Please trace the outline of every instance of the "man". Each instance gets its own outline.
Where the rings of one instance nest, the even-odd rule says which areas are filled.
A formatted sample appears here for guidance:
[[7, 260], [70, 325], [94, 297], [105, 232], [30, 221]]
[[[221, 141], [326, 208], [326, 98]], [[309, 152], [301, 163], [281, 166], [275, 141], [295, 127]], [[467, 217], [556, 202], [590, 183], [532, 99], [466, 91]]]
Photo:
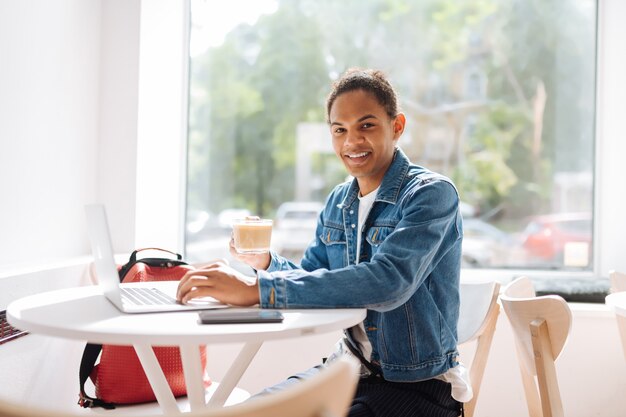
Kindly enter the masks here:
[[365, 366], [349, 416], [458, 416], [461, 408], [460, 401], [468, 401], [471, 391], [458, 360], [456, 327], [458, 319], [462, 229], [458, 195], [449, 179], [411, 163], [396, 145], [405, 128], [406, 118], [398, 109], [396, 93], [383, 74], [377, 71], [353, 69], [347, 71], [334, 85], [327, 101], [327, 115], [335, 151], [354, 180], [339, 185], [331, 192], [319, 217], [314, 241], [308, 247], [299, 266], [274, 253], [257, 255], [238, 255], [231, 249], [231, 253], [257, 270], [257, 279], [252, 281], [221, 262], [184, 276], [179, 287], [179, 300], [185, 302], [194, 297], [210, 295], [226, 303], [244, 306], [259, 304], [263, 308], [367, 308], [367, 316], [362, 325], [349, 329], [340, 350], [350, 350]]

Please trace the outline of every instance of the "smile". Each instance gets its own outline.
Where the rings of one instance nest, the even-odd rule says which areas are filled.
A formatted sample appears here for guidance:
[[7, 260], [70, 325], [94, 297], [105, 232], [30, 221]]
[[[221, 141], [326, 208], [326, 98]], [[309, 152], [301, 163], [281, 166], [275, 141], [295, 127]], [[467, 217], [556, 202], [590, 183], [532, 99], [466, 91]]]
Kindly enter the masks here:
[[345, 154], [345, 156], [351, 159], [356, 159], [363, 158], [369, 155], [371, 153], [366, 151], [367, 152], [355, 153], [349, 154]]

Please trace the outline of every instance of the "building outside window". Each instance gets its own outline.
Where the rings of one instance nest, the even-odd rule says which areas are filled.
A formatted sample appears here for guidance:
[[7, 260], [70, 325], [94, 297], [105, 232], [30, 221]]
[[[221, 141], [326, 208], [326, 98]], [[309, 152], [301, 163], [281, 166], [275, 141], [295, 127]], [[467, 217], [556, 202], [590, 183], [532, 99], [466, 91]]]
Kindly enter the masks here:
[[232, 219], [252, 214], [275, 219], [272, 248], [297, 261], [314, 233], [315, 219], [328, 192], [338, 183], [347, 180], [345, 170], [332, 151], [330, 133], [325, 121], [325, 99], [331, 82], [350, 66], [383, 69], [399, 92], [401, 107], [407, 118], [407, 128], [399, 144], [412, 161], [452, 178], [460, 191], [465, 232], [462, 257], [466, 268], [554, 269], [580, 271], [593, 270], [593, 234], [596, 26], [597, 3], [591, 0], [566, 0], [555, 2], [536, 0], [374, 0], [365, 2], [354, 0], [232, 0], [226, 3], [206, 0], [191, 0], [190, 72], [187, 193], [186, 252], [191, 262], [226, 256]]

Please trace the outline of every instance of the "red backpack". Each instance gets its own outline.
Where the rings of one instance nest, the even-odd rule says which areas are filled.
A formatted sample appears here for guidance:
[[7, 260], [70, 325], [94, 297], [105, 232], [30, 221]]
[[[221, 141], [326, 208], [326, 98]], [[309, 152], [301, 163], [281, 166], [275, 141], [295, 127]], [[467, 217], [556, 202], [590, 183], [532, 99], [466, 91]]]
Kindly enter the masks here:
[[[156, 399], [142, 366], [132, 346], [101, 345], [88, 343], [83, 353], [79, 373], [80, 382], [79, 405], [85, 408], [95, 407], [114, 408], [116, 404], [129, 404], [149, 402]], [[147, 248], [134, 251], [127, 263], [119, 268], [120, 282], [168, 281], [181, 279], [193, 267], [184, 262], [180, 254], [157, 248]], [[183, 396], [187, 394], [179, 347], [152, 347], [174, 396]], [[146, 250], [159, 250], [174, 255], [177, 259], [159, 258], [147, 258], [137, 259], [137, 253]], [[84, 384], [90, 377], [95, 386], [95, 398], [86, 394]], [[200, 350], [203, 372], [206, 365], [206, 347], [201, 345]], [[211, 384], [211, 380], [204, 374], [205, 388]], [[99, 355], [101, 359], [96, 363]]]

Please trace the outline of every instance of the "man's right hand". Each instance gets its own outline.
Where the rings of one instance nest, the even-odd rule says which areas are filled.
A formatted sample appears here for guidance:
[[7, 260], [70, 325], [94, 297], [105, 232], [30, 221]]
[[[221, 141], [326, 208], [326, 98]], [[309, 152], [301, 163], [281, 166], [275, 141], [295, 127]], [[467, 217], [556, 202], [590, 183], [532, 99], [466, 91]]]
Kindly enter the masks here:
[[231, 239], [229, 243], [229, 248], [231, 256], [239, 261], [244, 263], [256, 270], [266, 270], [270, 265], [271, 261], [271, 257], [269, 252], [261, 253], [256, 253], [250, 254], [237, 252], [234, 245], [234, 238], [231, 234]]

